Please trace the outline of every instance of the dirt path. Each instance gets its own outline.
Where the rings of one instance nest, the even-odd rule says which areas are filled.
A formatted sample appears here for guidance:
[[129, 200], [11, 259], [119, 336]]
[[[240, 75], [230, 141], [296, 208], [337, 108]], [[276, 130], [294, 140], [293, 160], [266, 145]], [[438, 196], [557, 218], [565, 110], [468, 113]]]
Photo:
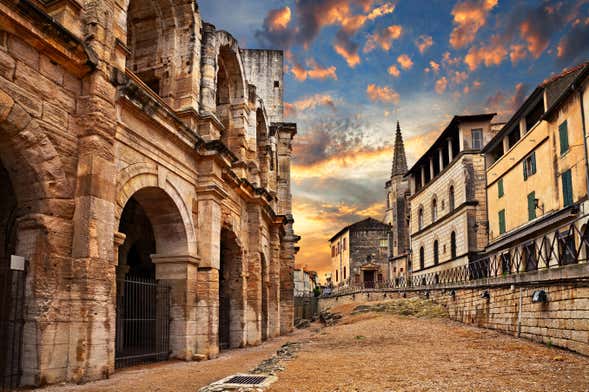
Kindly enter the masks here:
[[289, 336], [276, 339], [260, 346], [223, 353], [218, 359], [197, 363], [175, 362], [125, 370], [117, 373], [111, 379], [80, 386], [51, 387], [43, 390], [54, 392], [79, 391], [198, 391], [199, 387], [238, 372], [247, 372], [274, 353], [285, 342], [305, 341], [294, 359], [280, 364], [287, 369], [277, 374], [279, 379], [271, 388], [271, 392], [294, 391], [300, 392], [371, 391], [589, 391], [589, 359], [569, 352], [518, 339], [491, 331], [469, 327], [440, 318], [426, 319], [371, 312], [351, 316], [352, 304], [334, 310], [347, 314], [337, 325], [319, 330], [318, 324]]

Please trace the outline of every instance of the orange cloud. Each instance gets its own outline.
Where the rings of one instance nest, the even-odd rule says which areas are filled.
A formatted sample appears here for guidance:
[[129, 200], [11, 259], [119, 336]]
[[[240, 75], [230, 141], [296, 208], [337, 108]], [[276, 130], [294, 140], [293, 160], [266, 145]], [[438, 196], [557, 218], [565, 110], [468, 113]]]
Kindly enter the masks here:
[[391, 25], [385, 29], [369, 36], [363, 50], [365, 54], [373, 50], [379, 45], [383, 50], [388, 51], [392, 46], [393, 41], [399, 39], [401, 35], [403, 30], [402, 26], [398, 25]]
[[436, 81], [435, 85], [435, 89], [436, 93], [440, 94], [440, 95], [444, 93], [445, 92], [447, 88], [448, 82], [447, 78], [445, 76]]
[[407, 70], [412, 68], [413, 64], [413, 62], [410, 57], [406, 54], [401, 54], [397, 59], [398, 63], [400, 64], [403, 69]]
[[549, 43], [549, 39], [538, 32], [536, 28], [532, 26], [532, 23], [538, 23], [538, 21], [531, 21], [525, 20], [520, 25], [520, 32], [521, 36], [527, 43], [529, 52], [537, 59], [547, 47]]
[[429, 64], [434, 73], [438, 73], [440, 69], [440, 65], [434, 61], [432, 59]]
[[391, 103], [398, 104], [400, 100], [400, 95], [396, 91], [391, 88], [387, 86], [383, 87], [377, 86], [374, 84], [369, 84], [366, 91], [368, 96], [370, 100], [374, 102], [379, 101], [385, 103]]
[[290, 70], [297, 80], [301, 81], [305, 81], [307, 78], [317, 80], [321, 80], [330, 79], [337, 80], [336, 68], [335, 66], [325, 67], [320, 66], [314, 59], [310, 59], [306, 61], [307, 69], [305, 69], [301, 64], [296, 64], [292, 66]]
[[291, 10], [287, 5], [283, 8], [271, 10], [268, 14], [267, 19], [266, 19], [269, 30], [274, 32], [286, 29], [288, 25], [291, 20]]
[[285, 102], [284, 106], [287, 117], [292, 114], [296, 113], [298, 111], [302, 111], [314, 108], [320, 106], [327, 106], [335, 110], [335, 106], [333, 98], [327, 94], [316, 94], [291, 103]]
[[356, 50], [351, 50], [345, 45], [338, 43], [334, 43], [334, 50], [341, 56], [342, 56], [350, 67], [353, 68], [360, 63], [360, 58]]
[[433, 38], [430, 36], [424, 35], [420, 35], [416, 41], [415, 40], [415, 45], [416, 45], [420, 53], [423, 54], [427, 49], [433, 45]]
[[367, 15], [367, 19], [369, 20], [373, 20], [377, 18], [394, 12], [396, 6], [392, 3], [386, 3], [381, 6], [374, 9]]
[[516, 44], [515, 44], [511, 46], [510, 51], [510, 58], [511, 62], [515, 64], [516, 63], [521, 60], [523, 60], [526, 56], [526, 49], [524, 45]]
[[497, 4], [499, 0], [466, 0], [456, 4], [451, 12], [453, 16], [455, 26], [450, 36], [450, 43], [455, 49], [462, 48], [473, 41], [478, 31], [485, 25], [488, 14]]
[[492, 65], [499, 65], [503, 61], [507, 54], [507, 50], [506, 49], [497, 37], [493, 37], [490, 44], [477, 48], [478, 47], [471, 47], [465, 57], [464, 61], [468, 66], [471, 71], [475, 71], [482, 62], [488, 67]]
[[388, 69], [388, 73], [393, 76], [395, 77], [399, 77], [400, 76], [400, 72], [397, 66], [395, 65], [391, 65]]
[[465, 72], [455, 71], [452, 76], [452, 79], [453, 83], [458, 84], [460, 84], [464, 82], [468, 77], [468, 76], [467, 72]]

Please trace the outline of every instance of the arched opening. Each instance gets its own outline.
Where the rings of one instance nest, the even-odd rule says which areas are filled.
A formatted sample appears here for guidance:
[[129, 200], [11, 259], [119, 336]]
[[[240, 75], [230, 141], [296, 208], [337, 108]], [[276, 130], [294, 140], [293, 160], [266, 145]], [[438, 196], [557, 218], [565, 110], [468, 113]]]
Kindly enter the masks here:
[[16, 238], [16, 224], [17, 202], [16, 195], [13, 189], [11, 180], [1, 161], [0, 162], [0, 188], [2, 191], [0, 194], [0, 268], [8, 268], [10, 261], [10, 255], [15, 254]]
[[118, 230], [126, 237], [118, 249], [117, 284], [117, 316], [115, 349], [115, 366], [119, 368], [147, 362], [167, 360], [170, 350], [170, 340], [169, 333], [172, 316], [170, 310], [172, 305], [171, 288], [164, 282], [156, 279], [156, 265], [152, 260], [152, 256], [182, 254], [186, 252], [186, 234], [181, 215], [171, 197], [162, 189], [154, 187], [145, 187], [134, 193], [126, 203], [121, 213]]
[[127, 45], [130, 51], [130, 54], [127, 60], [127, 68], [137, 75], [147, 86], [157, 94], [161, 94], [161, 81], [164, 64], [160, 56], [161, 47], [163, 43], [160, 39], [164, 29], [162, 16], [158, 15], [159, 11], [156, 7], [156, 3], [152, 1], [131, 0], [127, 12]]
[[433, 244], [433, 253], [434, 265], [438, 265], [439, 263], [439, 245], [438, 240], [435, 240]]
[[[216, 91], [216, 112], [217, 116], [227, 130], [230, 128], [230, 122], [231, 114], [230, 109], [231, 99], [230, 82], [229, 77], [223, 56], [220, 53], [218, 60], [217, 80]], [[227, 143], [227, 140], [223, 141]]]
[[420, 207], [418, 211], [418, 228], [421, 229], [423, 228], [424, 221], [423, 220], [423, 207]]
[[454, 187], [452, 186], [450, 186], [449, 191], [449, 208], [450, 212], [454, 211], [455, 207], [455, 196]]
[[451, 242], [450, 246], [451, 254], [451, 259], [455, 259], [457, 256], [456, 236], [456, 235], [454, 231], [451, 234], [450, 242]]
[[419, 251], [419, 263], [421, 271], [425, 266], [425, 256], [424, 247], [422, 246]]
[[432, 222], [434, 222], [437, 220], [438, 216], [437, 200], [435, 197], [432, 201]]
[[238, 242], [236, 235], [230, 230], [223, 228], [221, 232], [220, 257], [219, 284], [219, 312], [218, 341], [219, 349], [234, 348], [241, 347], [243, 342], [244, 304], [244, 282], [242, 274], [243, 270], [242, 261], [242, 250]]

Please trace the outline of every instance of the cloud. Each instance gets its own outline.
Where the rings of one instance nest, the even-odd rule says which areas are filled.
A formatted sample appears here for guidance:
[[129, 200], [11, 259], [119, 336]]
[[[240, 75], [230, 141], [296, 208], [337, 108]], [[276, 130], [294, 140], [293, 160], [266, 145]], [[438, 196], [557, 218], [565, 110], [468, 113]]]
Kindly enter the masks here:
[[583, 60], [582, 56], [586, 56], [586, 54], [589, 49], [589, 17], [584, 22], [578, 23], [572, 28], [570, 32], [561, 39], [557, 47], [557, 54], [560, 64], [574, 64]]
[[373, 20], [379, 17], [393, 13], [395, 9], [395, 4], [391, 3], [386, 3], [381, 6], [374, 9], [367, 15], [367, 19], [369, 20]]
[[390, 25], [390, 26], [373, 34], [369, 35], [363, 50], [364, 53], [367, 53], [375, 49], [379, 45], [385, 52], [391, 49], [393, 41], [398, 40], [401, 36], [403, 30], [402, 26], [398, 25]]
[[359, 45], [349, 39], [349, 36], [342, 31], [339, 31], [336, 35], [334, 45], [334, 49], [338, 54], [344, 58], [347, 63], [349, 67], [353, 68], [361, 62], [358, 52]]
[[391, 88], [387, 86], [381, 87], [374, 84], [368, 84], [366, 92], [370, 100], [374, 102], [379, 101], [385, 103], [391, 103], [398, 104], [400, 100], [400, 95], [396, 91]]
[[486, 103], [486, 110], [497, 112], [498, 116], [501, 120], [507, 120], [523, 103], [527, 95], [528, 86], [522, 82], [516, 84], [512, 93], [506, 93], [505, 91], [499, 90], [495, 93], [487, 98]]
[[416, 41], [415, 40], [415, 45], [416, 45], [420, 53], [423, 54], [427, 49], [433, 45], [433, 40], [432, 36], [424, 35], [420, 35]]
[[468, 75], [467, 72], [455, 71], [452, 75], [452, 82], [458, 85], [459, 84], [461, 84], [468, 79]]
[[285, 116], [289, 116], [294, 114], [298, 111], [303, 111], [315, 108], [319, 106], [326, 106], [336, 111], [334, 100], [330, 95], [326, 94], [316, 94], [301, 99], [291, 103], [285, 102], [284, 106], [285, 110]]
[[464, 61], [468, 66], [468, 68], [472, 71], [476, 70], [481, 63], [488, 67], [494, 65], [499, 65], [503, 61], [507, 54], [507, 51], [498, 36], [494, 36], [489, 44], [479, 47], [471, 47], [464, 59]]
[[403, 69], [408, 70], [412, 68], [413, 64], [413, 62], [410, 57], [406, 54], [401, 54], [403, 55], [398, 56], [397, 60]]
[[306, 63], [308, 68], [305, 68], [301, 65], [297, 63], [290, 68], [290, 72], [294, 75], [297, 80], [301, 81], [305, 81], [307, 78], [317, 80], [321, 80], [330, 79], [337, 80], [336, 68], [335, 66], [323, 67], [317, 63], [314, 59], [308, 59]]
[[431, 60], [429, 64], [434, 73], [438, 73], [440, 69], [440, 64], [436, 63], [435, 61]]
[[274, 9], [270, 10], [264, 22], [264, 24], [268, 26], [269, 31], [276, 32], [276, 31], [285, 30], [291, 20], [291, 11], [289, 7], [285, 6], [284, 8]]
[[489, 13], [497, 4], [499, 0], [465, 0], [456, 4], [451, 12], [453, 16], [454, 28], [450, 35], [450, 43], [454, 49], [462, 48], [473, 41], [478, 31], [486, 24], [486, 20]]
[[527, 54], [526, 48], [524, 45], [518, 44], [513, 44], [510, 49], [510, 59], [513, 64], [514, 64], [526, 58]]
[[395, 77], [399, 77], [400, 76], [400, 72], [397, 66], [395, 65], [391, 65], [387, 70], [389, 74]]
[[448, 81], [446, 77], [444, 76], [436, 81], [435, 85], [435, 89], [436, 93], [441, 95], [442, 94], [446, 91], [448, 85]]

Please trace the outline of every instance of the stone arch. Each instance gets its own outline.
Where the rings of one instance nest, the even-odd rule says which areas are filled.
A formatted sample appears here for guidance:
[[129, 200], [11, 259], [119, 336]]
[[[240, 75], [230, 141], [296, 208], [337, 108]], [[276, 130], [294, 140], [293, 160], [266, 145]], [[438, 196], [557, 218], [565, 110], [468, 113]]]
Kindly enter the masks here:
[[126, 0], [126, 44], [129, 50], [126, 67], [133, 72], [148, 86], [168, 103], [177, 110], [197, 104], [198, 100], [199, 88], [195, 87], [199, 81], [194, 79], [198, 73], [196, 68], [199, 64], [199, 58], [200, 48], [196, 47], [198, 32], [200, 28], [200, 20], [195, 2], [188, 0]]
[[[144, 162], [131, 165], [122, 170], [118, 175], [115, 211], [115, 225], [119, 225], [124, 207], [130, 199], [139, 193], [140, 202], [154, 226], [154, 232], [157, 242], [159, 236], [161, 245], [157, 252], [161, 254], [160, 249], [168, 254], [197, 255], [196, 235], [192, 217], [192, 210], [185, 201], [177, 187], [167, 178], [162, 179], [154, 165]], [[165, 232], [170, 229], [170, 224], [175, 226], [174, 233], [179, 234], [176, 238], [172, 237]], [[140, 193], [143, 189], [148, 191]]]
[[436, 194], [433, 194], [430, 205], [431, 205], [431, 219], [432, 223], [436, 221], [438, 221], [437, 220], [439, 216], [439, 207], [438, 198]]

